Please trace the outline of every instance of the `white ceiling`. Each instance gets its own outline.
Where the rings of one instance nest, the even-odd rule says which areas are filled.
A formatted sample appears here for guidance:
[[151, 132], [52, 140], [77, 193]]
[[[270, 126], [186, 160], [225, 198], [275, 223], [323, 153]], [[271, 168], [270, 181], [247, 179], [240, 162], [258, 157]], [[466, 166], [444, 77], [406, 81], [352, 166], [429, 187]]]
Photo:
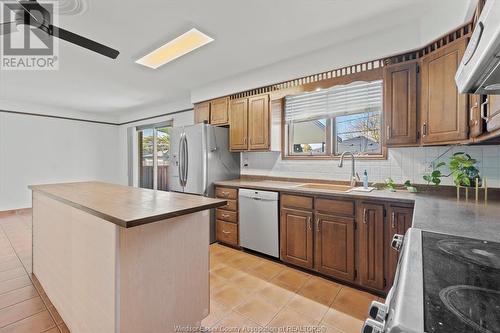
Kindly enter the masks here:
[[[189, 97], [193, 89], [230, 77], [317, 50], [382, 29], [425, 18], [432, 14], [436, 4], [434, 0], [208, 0], [60, 0], [68, 14], [59, 16], [59, 26], [117, 48], [121, 52], [117, 60], [108, 59], [62, 41], [59, 45], [59, 71], [3, 71], [0, 75], [0, 109], [17, 102], [18, 111], [23, 111], [23, 103], [66, 110], [119, 115], [164, 104]], [[215, 38], [214, 42], [156, 70], [143, 67], [133, 63], [137, 58], [193, 27]], [[473, 0], [441, 0], [441, 5], [446, 2], [445, 12], [465, 20], [465, 15]], [[363, 22], [371, 22], [365, 30]]]

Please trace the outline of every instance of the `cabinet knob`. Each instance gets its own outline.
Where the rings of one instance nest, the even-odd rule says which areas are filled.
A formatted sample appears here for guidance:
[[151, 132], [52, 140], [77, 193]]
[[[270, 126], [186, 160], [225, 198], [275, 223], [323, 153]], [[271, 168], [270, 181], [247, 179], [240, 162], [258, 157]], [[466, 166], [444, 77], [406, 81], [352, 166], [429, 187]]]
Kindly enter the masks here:
[[422, 127], [422, 136], [425, 136], [423, 137], [427, 136], [427, 125], [425, 122]]
[[316, 230], [319, 234], [320, 230], [320, 220], [318, 217], [316, 220]]
[[385, 325], [372, 319], [367, 319], [364, 324], [361, 331], [363, 333], [383, 333], [384, 331], [384, 327]]
[[396, 227], [395, 214], [394, 210], [391, 215], [391, 219], [392, 229], [395, 229]]
[[223, 230], [221, 231], [225, 234], [230, 234], [231, 232]]
[[395, 234], [391, 242], [391, 247], [395, 250], [399, 252], [401, 250], [403, 243], [404, 239], [404, 235], [399, 234]]
[[308, 229], [311, 230], [312, 230], [312, 224], [311, 217], [308, 217], [308, 221], [307, 219], [308, 223]]
[[372, 301], [369, 311], [369, 316], [373, 319], [377, 321], [382, 323], [386, 320], [388, 312], [388, 306], [385, 304], [380, 302], [374, 301]]
[[363, 223], [366, 224], [368, 223], [367, 216], [368, 211], [365, 207], [363, 210]]

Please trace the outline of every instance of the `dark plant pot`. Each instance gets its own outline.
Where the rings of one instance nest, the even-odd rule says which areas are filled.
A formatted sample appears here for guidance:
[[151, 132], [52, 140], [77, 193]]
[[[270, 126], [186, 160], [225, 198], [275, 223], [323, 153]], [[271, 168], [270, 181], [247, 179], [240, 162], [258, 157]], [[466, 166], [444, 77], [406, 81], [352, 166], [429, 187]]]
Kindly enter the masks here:
[[[482, 186], [482, 180], [479, 173], [479, 169], [478, 171], [475, 167], [474, 167], [464, 170], [465, 175], [466, 174], [470, 181], [470, 186], [468, 187], [475, 187], [476, 185], [476, 179], [478, 179], [478, 186]], [[462, 184], [462, 186], [466, 186], [464, 185]]]

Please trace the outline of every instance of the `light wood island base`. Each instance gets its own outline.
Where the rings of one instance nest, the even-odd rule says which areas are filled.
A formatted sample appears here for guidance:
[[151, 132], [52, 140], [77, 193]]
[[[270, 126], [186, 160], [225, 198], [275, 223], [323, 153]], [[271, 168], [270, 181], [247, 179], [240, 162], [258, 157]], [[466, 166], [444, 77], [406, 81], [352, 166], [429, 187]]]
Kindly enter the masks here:
[[200, 326], [201, 320], [209, 314], [209, 210], [203, 210], [128, 228], [122, 227], [33, 189], [33, 272], [72, 333], [100, 333], [175, 332], [177, 328]]

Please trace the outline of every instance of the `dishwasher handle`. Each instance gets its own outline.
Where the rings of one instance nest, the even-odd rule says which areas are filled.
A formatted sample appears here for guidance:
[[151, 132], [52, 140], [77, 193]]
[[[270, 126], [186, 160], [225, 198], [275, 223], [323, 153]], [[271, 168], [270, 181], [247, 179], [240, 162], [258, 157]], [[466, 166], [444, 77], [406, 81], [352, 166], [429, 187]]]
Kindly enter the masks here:
[[277, 192], [273, 192], [256, 190], [244, 189], [240, 189], [239, 192], [239, 198], [242, 199], [248, 199], [256, 201], [269, 202], [277, 202], [278, 200], [278, 194]]

